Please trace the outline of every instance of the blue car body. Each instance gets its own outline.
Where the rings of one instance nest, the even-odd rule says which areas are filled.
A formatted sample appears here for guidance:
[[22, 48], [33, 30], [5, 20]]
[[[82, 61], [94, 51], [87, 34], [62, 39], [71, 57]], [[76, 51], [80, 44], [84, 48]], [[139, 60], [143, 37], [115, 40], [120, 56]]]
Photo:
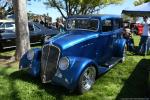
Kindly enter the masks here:
[[[89, 21], [93, 20], [97, 22], [97, 24], [96, 29], [92, 30], [71, 29], [67, 29], [66, 33], [60, 34], [57, 35], [45, 41], [44, 45], [43, 45], [42, 49], [36, 48], [31, 50], [34, 52], [34, 57], [30, 61], [27, 56], [28, 52], [24, 54], [20, 61], [19, 68], [22, 69], [26, 68], [30, 68], [30, 69], [29, 73], [34, 76], [41, 76], [42, 82], [46, 83], [49, 82], [64, 86], [67, 88], [72, 90], [76, 88], [80, 76], [83, 71], [87, 66], [92, 65], [95, 67], [97, 76], [98, 75], [104, 73], [107, 71], [117, 63], [123, 59], [124, 55], [124, 50], [126, 41], [122, 37], [122, 24], [121, 19], [119, 16], [109, 15], [93, 16], [87, 15], [89, 16], [74, 16], [68, 17], [67, 23], [69, 23], [68, 21], [73, 20], [71, 19], [80, 20], [85, 19]], [[69, 64], [67, 69], [63, 70], [62, 71], [59, 67], [59, 62], [62, 57], [66, 57], [68, 60]], [[107, 27], [103, 25], [103, 21], [108, 20], [109, 21], [105, 24], [111, 23], [112, 24], [111, 29], [109, 25]], [[119, 23], [115, 26], [115, 21]]]

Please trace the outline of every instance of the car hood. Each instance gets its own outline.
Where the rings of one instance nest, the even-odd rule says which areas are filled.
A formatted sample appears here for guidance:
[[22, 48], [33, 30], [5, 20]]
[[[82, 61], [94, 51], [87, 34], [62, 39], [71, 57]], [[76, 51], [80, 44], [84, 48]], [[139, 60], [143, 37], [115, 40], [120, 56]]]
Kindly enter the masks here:
[[75, 31], [77, 32], [68, 32], [63, 34], [59, 34], [53, 37], [49, 40], [49, 43], [57, 46], [61, 47], [61, 49], [66, 49], [70, 47], [85, 41], [90, 39], [97, 38], [98, 37], [98, 33], [94, 32], [84, 32], [86, 31], [82, 32], [81, 31], [79, 32]]

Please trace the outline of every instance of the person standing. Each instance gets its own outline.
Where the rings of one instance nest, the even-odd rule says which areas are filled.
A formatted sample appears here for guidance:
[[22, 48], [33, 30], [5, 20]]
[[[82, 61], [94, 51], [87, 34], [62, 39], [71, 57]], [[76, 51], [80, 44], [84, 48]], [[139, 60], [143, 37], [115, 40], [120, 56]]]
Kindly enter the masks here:
[[56, 24], [56, 28], [62, 33], [66, 32], [65, 31], [63, 21], [61, 19], [57, 18], [56, 20], [57, 20]]
[[143, 17], [144, 22], [143, 33], [141, 36], [140, 42], [139, 45], [139, 49], [138, 53], [142, 54], [142, 55], [146, 56], [148, 51], [148, 44], [149, 46], [148, 41], [150, 38], [150, 25], [148, 23], [148, 17], [146, 16]]

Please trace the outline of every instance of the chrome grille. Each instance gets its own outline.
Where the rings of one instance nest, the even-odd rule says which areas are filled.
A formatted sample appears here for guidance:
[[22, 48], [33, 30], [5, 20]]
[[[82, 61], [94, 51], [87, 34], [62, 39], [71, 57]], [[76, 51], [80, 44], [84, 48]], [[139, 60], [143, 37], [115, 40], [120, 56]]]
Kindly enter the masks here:
[[52, 78], [55, 74], [57, 69], [58, 59], [59, 59], [60, 51], [58, 47], [50, 45], [47, 45], [43, 47], [41, 61], [41, 78], [43, 83], [45, 83], [50, 82]]

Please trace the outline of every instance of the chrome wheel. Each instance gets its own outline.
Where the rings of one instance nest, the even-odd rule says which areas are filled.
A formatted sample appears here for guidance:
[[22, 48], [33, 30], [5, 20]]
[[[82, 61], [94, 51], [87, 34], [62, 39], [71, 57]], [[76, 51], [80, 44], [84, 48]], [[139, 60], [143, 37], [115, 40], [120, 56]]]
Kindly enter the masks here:
[[86, 92], [86, 91], [90, 90], [95, 81], [96, 74], [96, 70], [95, 67], [91, 66], [89, 67], [87, 67], [81, 75], [80, 77], [79, 84], [79, 92], [82, 93]]

